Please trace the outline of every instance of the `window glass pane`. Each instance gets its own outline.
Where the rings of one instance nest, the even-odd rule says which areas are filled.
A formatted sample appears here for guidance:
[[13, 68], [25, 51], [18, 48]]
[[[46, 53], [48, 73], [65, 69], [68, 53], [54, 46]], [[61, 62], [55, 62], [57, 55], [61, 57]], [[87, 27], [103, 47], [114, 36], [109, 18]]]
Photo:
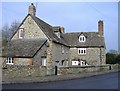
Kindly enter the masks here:
[[79, 49], [79, 53], [80, 55], [80, 51]]
[[11, 58], [11, 63], [13, 63], [13, 58]]
[[81, 53], [83, 53], [83, 50], [81, 50]]
[[11, 63], [11, 61], [10, 59], [8, 63]]
[[84, 50], [84, 53], [86, 53], [86, 50]]
[[83, 36], [83, 40], [84, 42], [84, 38]]
[[11, 58], [8, 58], [8, 60], [11, 60]]
[[82, 37], [80, 37], [80, 41], [82, 41]]

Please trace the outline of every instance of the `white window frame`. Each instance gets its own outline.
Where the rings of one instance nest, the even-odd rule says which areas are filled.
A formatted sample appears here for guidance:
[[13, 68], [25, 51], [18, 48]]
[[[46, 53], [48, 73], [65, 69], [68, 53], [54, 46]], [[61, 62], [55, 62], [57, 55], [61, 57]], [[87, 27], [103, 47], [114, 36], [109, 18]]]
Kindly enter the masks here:
[[44, 57], [40, 58], [42, 59], [42, 66], [46, 66], [46, 58]]
[[19, 30], [19, 39], [23, 39], [24, 35], [24, 30], [25, 29], [21, 28]]
[[86, 53], [86, 48], [78, 48], [78, 54], [81, 55], [85, 55]]
[[7, 57], [6, 64], [14, 65], [12, 64], [14, 64], [13, 59], [12, 57]]
[[79, 65], [79, 61], [72, 61], [72, 65], [74, 66], [78, 66]]
[[86, 41], [86, 37], [84, 35], [80, 35], [82, 36], [79, 36], [79, 42], [85, 42]]
[[80, 64], [82, 66], [86, 66], [89, 65], [85, 62], [87, 61], [82, 61], [81, 59]]
[[83, 66], [85, 66], [85, 62], [84, 61], [80, 61], [80, 65]]

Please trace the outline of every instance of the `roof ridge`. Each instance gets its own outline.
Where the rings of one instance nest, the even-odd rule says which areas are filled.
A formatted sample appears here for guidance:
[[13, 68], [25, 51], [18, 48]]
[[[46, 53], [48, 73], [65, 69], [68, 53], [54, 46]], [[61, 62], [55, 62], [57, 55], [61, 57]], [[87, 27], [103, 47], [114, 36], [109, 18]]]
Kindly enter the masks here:
[[19, 39], [20, 40], [16, 39], [10, 41], [13, 41], [15, 40], [20, 41], [18, 40], [22, 41], [26, 41], [29, 40], [27, 41], [32, 40], [30, 41], [35, 40], [48, 40], [45, 38], [36, 38], [32, 39], [23, 39], [25, 40]]
[[39, 27], [43, 29], [42, 30], [44, 33], [48, 38], [49, 40], [49, 38], [53, 41], [59, 43], [66, 45], [67, 45], [63, 40], [58, 38], [58, 36], [54, 33], [53, 26], [50, 25], [37, 17], [32, 17]]
[[[39, 21], [42, 21], [44, 24], [48, 25], [49, 27], [52, 27], [52, 25], [49, 24], [41, 19], [40, 18], [36, 17], [35, 18], [37, 18]], [[33, 17], [34, 18], [34, 17]]]
[[97, 32], [68, 32], [63, 34], [71, 34], [82, 33], [99, 33]]

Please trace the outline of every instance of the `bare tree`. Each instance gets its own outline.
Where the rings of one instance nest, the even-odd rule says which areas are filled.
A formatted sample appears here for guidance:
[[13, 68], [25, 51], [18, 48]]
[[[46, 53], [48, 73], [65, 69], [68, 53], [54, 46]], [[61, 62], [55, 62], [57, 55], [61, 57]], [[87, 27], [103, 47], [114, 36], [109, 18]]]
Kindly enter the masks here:
[[8, 40], [9, 34], [9, 26], [7, 24], [3, 26], [2, 29], [2, 40]]
[[10, 26], [10, 28], [7, 24], [3, 26], [2, 31], [2, 40], [4, 40], [9, 41], [14, 33], [16, 31], [20, 24], [19, 22], [15, 20], [15, 21], [12, 22]]
[[20, 24], [19, 22], [15, 20], [15, 21], [12, 22], [10, 27], [10, 31], [12, 35], [15, 31], [16, 31]]

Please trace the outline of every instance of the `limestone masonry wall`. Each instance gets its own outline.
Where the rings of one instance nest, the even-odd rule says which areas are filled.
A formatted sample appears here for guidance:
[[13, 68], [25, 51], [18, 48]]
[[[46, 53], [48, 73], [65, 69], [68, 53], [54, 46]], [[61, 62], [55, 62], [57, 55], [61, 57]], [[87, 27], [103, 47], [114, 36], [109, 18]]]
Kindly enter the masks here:
[[84, 55], [79, 55], [78, 52], [78, 48], [70, 48], [70, 52], [69, 59], [70, 57], [70, 61], [71, 63], [73, 58], [78, 58], [83, 60], [87, 60], [85, 61], [90, 65], [100, 65], [100, 56], [101, 56], [102, 62], [103, 65], [107, 63], [105, 63], [106, 57], [105, 49], [103, 48], [101, 48], [101, 55], [100, 54], [100, 48], [86, 48], [86, 54]]
[[[53, 54], [52, 59], [54, 63], [54, 65], [56, 65], [56, 61], [58, 61], [57, 66], [66, 66], [67, 64], [68, 59], [69, 55], [69, 47], [64, 46], [64, 45], [53, 43], [52, 56]], [[63, 60], [63, 64], [62, 62]]]
[[[2, 67], [2, 78], [4, 79], [17, 78], [32, 77], [40, 77], [49, 75], [53, 75], [53, 74], [48, 74], [48, 71], [52, 71], [51, 70], [44, 66], [35, 66], [31, 65], [27, 66], [22, 66], [8, 65], [4, 67]], [[111, 65], [97, 66], [79, 66], [63, 67], [58, 67], [58, 75], [72, 74], [76, 74], [80, 73], [83, 74], [81, 73], [96, 72], [102, 72], [112, 70], [119, 70], [120, 65], [116, 64], [115, 65]], [[54, 74], [55, 76], [55, 74], [53, 71]]]
[[[33, 39], [42, 38], [46, 38], [47, 39], [46, 35], [42, 32], [42, 31], [37, 25], [33, 19], [32, 20], [31, 16], [27, 17], [27, 18], [24, 22], [20, 27], [21, 28], [25, 29], [24, 30], [24, 39]], [[18, 36], [19, 31], [17, 31], [13, 38], [12, 39], [12, 40], [17, 39], [19, 39]]]
[[37, 77], [46, 76], [47, 74], [46, 70], [47, 72], [46, 67], [42, 66], [32, 66], [34, 65], [30, 66], [12, 66], [14, 65], [10, 66], [4, 67], [2, 69], [2, 77], [5, 78], [16, 78], [20, 77], [18, 78], [23, 77], [21, 78], [26, 77]]
[[95, 66], [78, 66], [64, 67], [59, 67], [58, 71], [58, 75], [71, 74], [85, 73], [92, 72], [101, 72], [111, 70], [119, 70], [118, 67], [119, 69], [120, 65], [116, 64], [114, 65], [109, 65]]

